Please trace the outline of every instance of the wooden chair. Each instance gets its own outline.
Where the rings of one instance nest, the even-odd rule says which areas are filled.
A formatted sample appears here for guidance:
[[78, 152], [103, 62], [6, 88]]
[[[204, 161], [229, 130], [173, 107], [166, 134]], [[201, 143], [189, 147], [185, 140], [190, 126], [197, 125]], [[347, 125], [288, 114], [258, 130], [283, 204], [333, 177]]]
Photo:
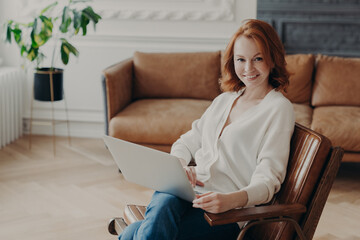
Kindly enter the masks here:
[[[319, 220], [328, 196], [340, 165], [344, 150], [339, 147], [332, 147], [330, 141], [325, 137], [303, 126], [296, 124], [293, 136], [291, 142], [291, 148], [286, 178], [279, 193], [277, 193], [269, 204], [247, 208], [231, 210], [225, 213], [217, 214], [205, 213], [204, 216], [208, 223], [212, 226], [244, 221], [248, 222], [242, 229], [239, 235], [238, 239], [252, 239], [261, 240], [278, 239], [287, 240], [296, 238], [296, 234], [301, 239], [312, 239]], [[146, 208], [145, 206], [129, 205], [125, 208], [124, 217], [127, 224], [143, 219]]]

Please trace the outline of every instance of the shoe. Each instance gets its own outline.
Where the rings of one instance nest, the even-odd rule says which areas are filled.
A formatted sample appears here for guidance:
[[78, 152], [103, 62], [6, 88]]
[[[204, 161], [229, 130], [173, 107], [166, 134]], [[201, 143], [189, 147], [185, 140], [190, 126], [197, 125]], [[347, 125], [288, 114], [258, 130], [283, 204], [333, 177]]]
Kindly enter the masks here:
[[126, 222], [125, 221], [122, 217], [118, 217], [120, 218], [114, 218], [109, 221], [108, 228], [109, 233], [113, 235], [118, 235], [122, 233], [123, 231], [127, 226]]

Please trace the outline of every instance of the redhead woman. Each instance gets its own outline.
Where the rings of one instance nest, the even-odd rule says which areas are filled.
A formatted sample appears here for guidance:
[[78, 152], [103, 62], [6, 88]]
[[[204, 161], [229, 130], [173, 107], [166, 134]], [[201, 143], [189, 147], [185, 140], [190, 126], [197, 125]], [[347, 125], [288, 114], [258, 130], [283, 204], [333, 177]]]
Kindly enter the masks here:
[[[179, 158], [189, 179], [192, 184], [201, 186], [207, 192], [197, 196], [193, 202], [188, 202], [166, 193], [155, 192], [150, 203], [147, 208], [145, 219], [134, 223], [124, 228], [119, 237], [120, 240], [137, 239], [155, 239], [159, 240], [180, 239], [236, 239], [241, 227], [245, 223], [237, 223], [212, 227], [208, 225], [203, 216], [204, 212], [219, 213], [236, 208], [241, 208], [269, 202], [277, 191], [278, 192], [285, 177], [290, 146], [290, 141], [294, 128], [294, 115], [292, 104], [282, 95], [281, 90], [285, 91], [288, 84], [288, 73], [285, 68], [286, 64], [284, 48], [274, 29], [267, 23], [257, 20], [247, 20], [234, 35], [230, 41], [224, 55], [223, 76], [221, 80], [221, 86], [223, 93], [216, 97], [200, 119], [193, 122], [191, 130], [181, 136], [172, 146], [171, 154]], [[196, 162], [196, 167], [187, 166], [192, 159]]]

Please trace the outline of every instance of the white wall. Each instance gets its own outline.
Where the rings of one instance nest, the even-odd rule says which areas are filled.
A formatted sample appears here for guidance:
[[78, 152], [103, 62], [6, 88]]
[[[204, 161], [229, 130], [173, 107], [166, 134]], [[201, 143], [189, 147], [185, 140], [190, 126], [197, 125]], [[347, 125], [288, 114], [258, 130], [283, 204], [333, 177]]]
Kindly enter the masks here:
[[[102, 69], [131, 56], [134, 51], [159, 52], [186, 51], [210, 51], [224, 49], [233, 32], [239, 27], [242, 20], [256, 17], [256, 0], [94, 0], [91, 4], [96, 12], [99, 12], [103, 19], [97, 26], [96, 32], [89, 32], [88, 36], [73, 39], [72, 43], [79, 48], [80, 54], [79, 58], [71, 58], [69, 63], [65, 68], [64, 78], [65, 90], [71, 126], [71, 136], [100, 137], [104, 132], [104, 107], [101, 80]], [[0, 0], [0, 16], [14, 18], [16, 6], [20, 8], [22, 15], [28, 16], [37, 11], [37, 7], [46, 5], [49, 1], [45, 0], [36, 0], [38, 4], [34, 4], [35, 0], [12, 0], [11, 4], [7, 2], [8, 7], [3, 7], [5, 0]], [[51, 119], [51, 103], [35, 102], [33, 115], [34, 119]], [[8, 65], [17, 65], [21, 62], [17, 56], [17, 49], [7, 45], [5, 51], [0, 44], [0, 57], [5, 58]], [[30, 100], [32, 81], [32, 74], [30, 69], [26, 85], [27, 91], [24, 116], [25, 121], [30, 118]], [[62, 101], [54, 104], [56, 111], [55, 119], [64, 119], [64, 102]], [[50, 127], [38, 126], [33, 126], [33, 132], [41, 134], [52, 134]], [[66, 125], [57, 125], [57, 135], [66, 135]]]
[[12, 18], [16, 18], [20, 15], [18, 15], [19, 11], [16, 11], [16, 5], [17, 7], [16, 1], [12, 1], [0, 0], [0, 31], [1, 29], [0, 36], [0, 56], [3, 60], [3, 64], [1, 65], [13, 66], [17, 66], [19, 62], [18, 52], [18, 48], [14, 45], [5, 44], [3, 40], [4, 38], [5, 40], [5, 27], [4, 25], [7, 20]]

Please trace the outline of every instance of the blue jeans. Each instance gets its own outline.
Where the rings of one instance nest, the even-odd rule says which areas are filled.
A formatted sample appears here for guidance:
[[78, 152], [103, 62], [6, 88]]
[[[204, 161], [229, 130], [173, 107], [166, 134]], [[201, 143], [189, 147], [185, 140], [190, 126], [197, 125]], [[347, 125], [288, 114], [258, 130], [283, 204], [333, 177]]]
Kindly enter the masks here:
[[169, 194], [159, 192], [155, 192], [150, 203], [147, 208], [144, 220], [136, 222], [128, 226], [119, 237], [119, 240], [141, 240], [145, 239], [158, 240], [173, 240], [171, 239], [186, 240], [194, 239], [199, 240], [204, 239], [208, 240], [217, 239], [236, 239], [236, 238], [240, 230], [237, 223], [211, 227], [204, 218], [204, 210], [192, 207], [192, 203], [181, 199]]

